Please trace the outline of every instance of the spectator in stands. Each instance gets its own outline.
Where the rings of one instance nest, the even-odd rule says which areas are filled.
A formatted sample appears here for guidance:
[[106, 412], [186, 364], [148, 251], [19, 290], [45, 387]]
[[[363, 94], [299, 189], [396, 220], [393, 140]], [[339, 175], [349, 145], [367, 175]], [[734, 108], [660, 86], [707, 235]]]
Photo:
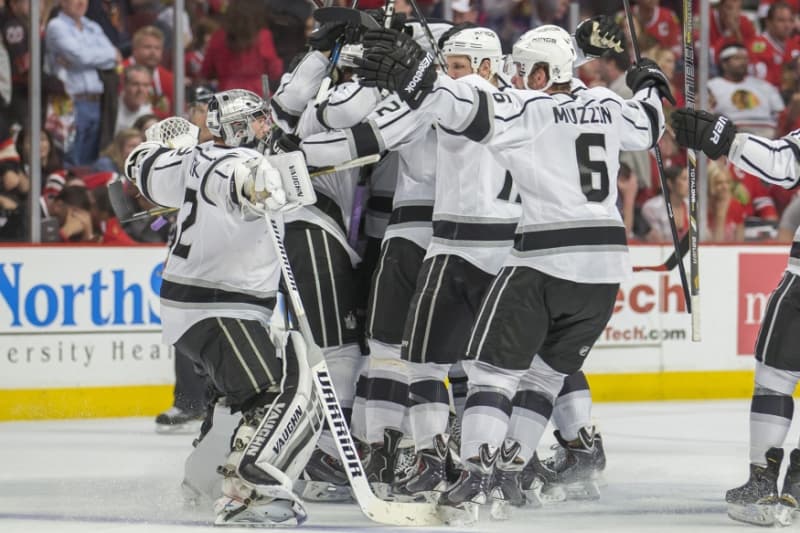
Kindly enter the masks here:
[[84, 16], [87, 6], [87, 0], [61, 0], [61, 12], [48, 23], [45, 35], [47, 64], [64, 85], [66, 92], [74, 103], [74, 115], [75, 136], [67, 154], [67, 163], [76, 166], [88, 164], [97, 159], [101, 120], [100, 103], [104, 87], [96, 70], [112, 68], [121, 57], [98, 24]]
[[635, 206], [638, 189], [637, 177], [633, 173], [627, 164], [621, 162], [618, 174], [617, 181], [618, 192], [617, 207], [622, 216], [626, 231], [627, 237], [634, 238], [634, 230]]
[[795, 195], [781, 216], [779, 223], [777, 240], [781, 242], [792, 242], [795, 233], [798, 227], [800, 227], [800, 196]]
[[152, 82], [152, 73], [146, 66], [136, 64], [128, 66], [123, 72], [123, 85], [119, 100], [116, 121], [114, 130], [115, 134], [124, 129], [131, 128], [136, 120], [143, 115], [152, 114], [152, 107], [150, 102]]
[[[672, 49], [657, 46], [652, 52], [652, 58], [658, 65], [669, 81], [670, 89], [676, 100], [676, 104], [674, 108], [679, 108], [684, 106], [684, 87], [675, 85], [676, 55]], [[663, 105], [667, 108], [673, 107], [668, 101]]]
[[123, 173], [124, 163], [127, 157], [134, 148], [143, 142], [144, 138], [143, 134], [137, 129], [133, 128], [126, 128], [117, 132], [113, 141], [102, 153], [101, 156], [92, 167], [92, 171], [97, 172], [110, 172]]
[[470, 0], [454, 0], [451, 5], [453, 16], [453, 24], [459, 24], [467, 22], [477, 24], [479, 15], [477, 10]]
[[132, 43], [132, 56], [122, 63], [124, 68], [134, 64], [142, 65], [150, 69], [152, 76], [151, 106], [155, 115], [160, 118], [165, 118], [174, 114], [174, 83], [172, 73], [161, 65], [163, 57], [164, 45], [164, 37], [163, 32], [154, 26], [144, 26], [134, 33]]
[[42, 202], [43, 211], [42, 215], [44, 224], [49, 219], [53, 219], [57, 222], [58, 230], [58, 239], [62, 242], [95, 242], [91, 214], [91, 201], [86, 187], [75, 185], [67, 185], [50, 203]]
[[757, 13], [758, 18], [763, 22], [768, 16], [770, 8], [776, 3], [784, 3], [788, 5], [794, 14], [800, 13], [800, 0], [759, 0], [758, 4]]
[[707, 240], [714, 242], [744, 242], [744, 231], [745, 209], [743, 205], [734, 198], [733, 191], [734, 182], [730, 173], [725, 165], [719, 162], [711, 161], [708, 165], [708, 235]]
[[[660, 6], [660, 0], [638, 0], [632, 8], [634, 17], [639, 24], [639, 28], [644, 31], [637, 32], [638, 36], [645, 33], [653, 37], [661, 47], [672, 50], [676, 57], [681, 57], [683, 52], [682, 35], [682, 25], [675, 12], [668, 8]], [[624, 12], [617, 15], [617, 20], [622, 26], [627, 27]]]
[[[42, 128], [40, 136], [40, 154], [41, 174], [43, 178], [43, 194], [54, 198], [63, 188], [65, 184], [66, 171], [64, 170], [62, 157], [53, 144], [50, 133]], [[17, 133], [16, 150], [19, 155], [25, 173], [29, 175], [31, 147], [30, 131], [27, 127]]]
[[146, 114], [139, 117], [133, 124], [133, 128], [137, 129], [144, 135], [147, 129], [152, 125], [158, 122], [159, 118], [155, 115], [150, 114]]
[[214, 138], [207, 127], [206, 120], [208, 108], [208, 104], [213, 96], [213, 92], [206, 86], [198, 86], [192, 90], [188, 99], [189, 103], [188, 120], [200, 129], [198, 143], [206, 142]]
[[212, 19], [205, 17], [197, 21], [194, 28], [194, 38], [192, 42], [192, 46], [188, 48], [185, 54], [185, 73], [188, 82], [193, 82], [200, 79], [200, 75], [205, 54], [211, 36], [217, 29], [217, 23]]
[[2, 23], [3, 41], [10, 57], [12, 73], [12, 92], [11, 101], [14, 105], [8, 108], [8, 114], [12, 121], [18, 124], [24, 124], [27, 119], [26, 115], [28, 108], [28, 80], [31, 61], [28, 36], [30, 0], [9, 0], [6, 7], [6, 16]]
[[710, 41], [712, 49], [712, 54], [718, 54], [724, 42], [730, 42], [747, 43], [756, 37], [756, 31], [753, 24], [746, 15], [742, 13], [742, 0], [720, 0], [716, 8], [711, 11], [710, 30]]
[[27, 240], [27, 199], [30, 192], [30, 181], [22, 166], [14, 145], [13, 141], [10, 137], [0, 144], [0, 241], [7, 241], [20, 242]]
[[216, 80], [217, 90], [222, 91], [235, 88], [251, 90], [257, 94], [263, 94], [261, 76], [266, 73], [273, 84], [278, 81], [283, 71], [283, 63], [276, 51], [271, 33], [266, 27], [266, 14], [263, 8], [263, 0], [238, 0], [229, 5], [222, 22], [222, 27], [213, 34], [207, 48], [200, 76], [207, 80]]
[[[667, 167], [665, 171], [665, 178], [673, 210], [676, 227], [680, 236], [688, 229], [688, 173], [686, 168], [674, 167]], [[655, 242], [669, 242], [672, 238], [666, 206], [663, 198], [659, 195], [651, 198], [645, 202], [642, 208], [642, 215], [652, 229], [650, 239]]]
[[793, 36], [794, 15], [789, 5], [779, 1], [770, 6], [765, 23], [765, 32], [751, 40], [748, 44], [751, 75], [767, 81], [780, 90], [782, 85], [784, 63], [788, 62], [800, 52], [800, 36]]
[[777, 89], [766, 81], [748, 75], [748, 51], [741, 43], [727, 43], [720, 50], [718, 55], [722, 75], [709, 80], [708, 86], [714, 111], [726, 115], [735, 123], [739, 130], [770, 138], [775, 137], [780, 113], [784, 110], [784, 103]]

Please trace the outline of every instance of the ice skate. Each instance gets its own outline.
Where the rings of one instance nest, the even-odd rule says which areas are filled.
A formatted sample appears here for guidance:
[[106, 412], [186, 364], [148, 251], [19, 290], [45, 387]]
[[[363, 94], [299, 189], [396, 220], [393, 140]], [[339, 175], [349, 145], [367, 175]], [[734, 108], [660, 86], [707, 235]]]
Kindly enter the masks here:
[[521, 476], [524, 463], [518, 456], [520, 449], [519, 442], [507, 439], [502, 445], [496, 462], [490, 495], [491, 499], [491, 517], [496, 520], [506, 520], [510, 519], [513, 507], [522, 507], [527, 501], [521, 485]]
[[[559, 431], [553, 432], [558, 441], [554, 455], [543, 461], [532, 461], [526, 466], [540, 476], [543, 482], [540, 497], [543, 502], [554, 501], [561, 501], [565, 499], [591, 500], [600, 498], [599, 485], [600, 474], [605, 467], [606, 461], [601, 437], [593, 427], [579, 429], [578, 438], [569, 442], [563, 439]], [[525, 479], [530, 479], [530, 471]]]
[[302, 478], [296, 482], [296, 489], [302, 498], [309, 501], [324, 502], [348, 502], [353, 500], [347, 476], [337, 458], [331, 456], [317, 448], [313, 453], [307, 464]]
[[775, 514], [779, 500], [778, 496], [777, 481], [783, 456], [783, 448], [770, 448], [765, 454], [767, 465], [763, 466], [750, 464], [750, 477], [744, 485], [727, 491], [726, 498], [728, 505], [728, 516], [735, 520], [762, 526], [772, 526], [775, 522]]
[[479, 455], [466, 460], [461, 475], [454, 485], [441, 495], [439, 502], [439, 514], [443, 521], [449, 525], [459, 526], [471, 524], [477, 521], [479, 506], [486, 503], [491, 489], [494, 467], [500, 450], [490, 451], [488, 444], [482, 444], [479, 450]]
[[776, 513], [776, 519], [781, 525], [786, 526], [791, 525], [795, 514], [798, 510], [800, 498], [800, 449], [793, 449], [790, 455], [788, 468], [784, 480]]
[[396, 480], [392, 487], [392, 492], [395, 499], [402, 501], [435, 501], [446, 486], [445, 473], [445, 463], [448, 451], [444, 436], [440, 434], [433, 438], [434, 447], [418, 451], [415, 458], [415, 467], [404, 477]]
[[300, 511], [295, 502], [289, 500], [262, 498], [244, 501], [240, 501], [224, 496], [215, 502], [216, 519], [213, 525], [218, 526], [245, 527], [269, 527], [284, 523], [288, 520], [295, 518], [297, 525], [301, 525], [308, 518], [304, 510]]
[[383, 499], [388, 499], [391, 494], [391, 485], [395, 478], [395, 468], [398, 447], [403, 435], [400, 431], [389, 428], [384, 428], [384, 440], [383, 444], [371, 444], [364, 465], [365, 474], [376, 495]]
[[186, 411], [174, 406], [159, 415], [155, 418], [156, 432], [160, 434], [195, 434], [199, 432], [202, 423], [206, 415], [206, 411]]

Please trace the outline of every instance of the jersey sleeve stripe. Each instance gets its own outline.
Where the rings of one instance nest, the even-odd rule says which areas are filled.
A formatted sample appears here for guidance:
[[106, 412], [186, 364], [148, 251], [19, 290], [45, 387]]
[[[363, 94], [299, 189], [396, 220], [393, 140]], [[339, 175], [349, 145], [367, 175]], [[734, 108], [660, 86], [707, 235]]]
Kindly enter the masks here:
[[149, 185], [149, 180], [155, 163], [159, 156], [170, 151], [168, 147], [163, 147], [156, 150], [143, 162], [140, 173], [139, 184], [142, 195], [153, 204], [162, 205], [152, 199], [152, 197]]
[[270, 103], [278, 118], [283, 121], [287, 123], [292, 129], [296, 128], [300, 117], [292, 114], [287, 111], [273, 98]]
[[[210, 205], [216, 205], [209, 197], [206, 192], [206, 186], [208, 179], [212, 173], [216, 171], [220, 164], [225, 161], [235, 157], [235, 154], [227, 154], [216, 160], [213, 164], [209, 166], [200, 182], [200, 190], [201, 198]], [[223, 179], [228, 177], [222, 175]]]
[[658, 141], [659, 137], [659, 118], [657, 110], [653, 106], [648, 103], [644, 102], [640, 102], [641, 105], [648, 117], [650, 121], [650, 127], [651, 137], [652, 141], [650, 147], [653, 148], [655, 147]]
[[352, 138], [356, 156], [361, 157], [381, 152], [380, 142], [374, 130], [372, 122], [364, 122], [356, 125], [351, 128]]
[[755, 170], [764, 178], [776, 184], [785, 182], [789, 182], [794, 183], [796, 180], [790, 177], [780, 178], [773, 176], [765, 171], [746, 156], [742, 154], [741, 160]]

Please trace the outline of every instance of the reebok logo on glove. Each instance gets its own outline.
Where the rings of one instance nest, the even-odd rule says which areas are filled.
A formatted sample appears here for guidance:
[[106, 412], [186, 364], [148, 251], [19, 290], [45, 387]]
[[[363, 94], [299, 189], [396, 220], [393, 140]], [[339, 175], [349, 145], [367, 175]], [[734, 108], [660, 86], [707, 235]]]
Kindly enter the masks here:
[[712, 143], [717, 144], [720, 142], [720, 137], [725, 127], [728, 122], [728, 118], [724, 116], [720, 116], [714, 125], [712, 133], [710, 140]]
[[419, 84], [428, 68], [430, 67], [433, 61], [433, 57], [430, 53], [426, 53], [425, 58], [420, 62], [414, 75], [404, 89], [405, 92], [409, 94], [413, 94], [418, 84]]

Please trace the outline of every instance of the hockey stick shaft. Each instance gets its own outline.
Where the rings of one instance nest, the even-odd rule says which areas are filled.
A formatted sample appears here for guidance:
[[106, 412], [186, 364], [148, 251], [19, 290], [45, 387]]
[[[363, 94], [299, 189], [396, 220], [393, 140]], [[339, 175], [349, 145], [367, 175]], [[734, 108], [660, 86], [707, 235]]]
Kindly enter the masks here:
[[673, 270], [683, 259], [689, 250], [689, 236], [687, 232], [681, 239], [680, 244], [679, 255], [674, 250], [665, 262], [659, 265], [645, 266], [633, 266], [633, 272], [648, 271], [654, 271], [665, 272]]
[[296, 324], [307, 346], [307, 359], [314, 381], [314, 385], [321, 399], [326, 420], [333, 435], [342, 465], [348, 477], [352, 491], [363, 513], [369, 518], [380, 523], [394, 525], [438, 525], [442, 523], [437, 514], [435, 504], [389, 502], [380, 499], [372, 492], [334, 389], [331, 377], [321, 349], [316, 345], [284, 245], [280, 235], [280, 229], [275, 221], [266, 212], [264, 216], [273, 246], [279, 259], [283, 278]]
[[[687, 148], [687, 166], [689, 186], [689, 236], [692, 324], [692, 339], [695, 343], [701, 340], [700, 323], [700, 315], [699, 242], [698, 207], [697, 172], [697, 155], [694, 150]], [[684, 77], [685, 106], [690, 109], [695, 109], [695, 75], [693, 25], [693, 0], [683, 0], [683, 11]]]
[[416, 0], [409, 0], [414, 11], [422, 26], [428, 40], [429, 40], [431, 47], [434, 52], [435, 56], [440, 63], [442, 69], [446, 69], [447, 64], [435, 38], [425, 17], [418, 5]]
[[[679, 253], [680, 246], [673, 208], [671, 203], [669, 190], [666, 183], [662, 155], [657, 142], [655, 142], [653, 149], [657, 165], [658, 174], [669, 222], [673, 245], [676, 253]], [[630, 33], [635, 60], [638, 64], [641, 60], [641, 54], [639, 49], [632, 11], [630, 4], [630, 0], [623, 0], [626, 15]], [[692, 313], [691, 302], [691, 297], [685, 269], [682, 261], [678, 261], [678, 266], [682, 286], [686, 303], [687, 312]]]

